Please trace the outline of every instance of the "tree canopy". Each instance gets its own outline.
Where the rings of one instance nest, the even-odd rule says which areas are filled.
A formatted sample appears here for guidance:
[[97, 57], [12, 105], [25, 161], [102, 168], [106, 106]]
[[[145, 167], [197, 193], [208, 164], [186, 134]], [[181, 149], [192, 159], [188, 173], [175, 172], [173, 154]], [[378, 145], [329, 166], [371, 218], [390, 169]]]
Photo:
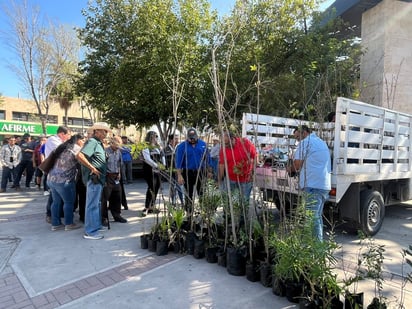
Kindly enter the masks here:
[[38, 107], [40, 115], [47, 115], [50, 98], [55, 99], [65, 109], [76, 95], [81, 96], [89, 106], [100, 112], [102, 118], [115, 126], [136, 125], [141, 128], [156, 125], [164, 138], [176, 128], [194, 126], [202, 129], [219, 124], [217, 109], [223, 108], [222, 116], [236, 124], [241, 117], [242, 112], [257, 112], [282, 116], [322, 117], [321, 112], [332, 110], [337, 96], [355, 97], [358, 92], [360, 49], [353, 38], [340, 35], [345, 26], [338, 18], [326, 24], [321, 22], [322, 14], [318, 12], [319, 0], [238, 0], [229, 15], [220, 17], [211, 8], [208, 0], [95, 0], [82, 12], [86, 20], [85, 26], [77, 30], [85, 52], [83, 60], [75, 68], [77, 44], [68, 31], [52, 24], [48, 27], [38, 24], [37, 11], [32, 11], [32, 18], [28, 18], [24, 7], [16, 8], [17, 15], [13, 20], [16, 37], [14, 48], [22, 55], [19, 76], [24, 80]]
[[78, 56], [80, 45], [76, 34], [73, 30], [61, 25], [52, 22], [44, 23], [49, 20], [41, 16], [39, 8], [35, 7], [29, 7], [26, 1], [19, 3], [12, 1], [4, 9], [8, 17], [10, 26], [7, 37], [10, 48], [14, 51], [17, 56], [18, 61], [10, 65], [12, 70], [15, 71], [27, 93], [31, 96], [36, 105], [38, 115], [42, 123], [43, 131], [46, 132], [46, 125], [50, 105], [54, 103], [51, 97], [51, 95], [58, 85], [66, 83], [77, 70]]
[[84, 13], [86, 20], [86, 26], [80, 30], [80, 36], [87, 49], [85, 60], [80, 63], [82, 78], [80, 90], [88, 94], [90, 105], [101, 110], [105, 119], [114, 124], [150, 126], [161, 122], [171, 124], [173, 112], [173, 97], [176, 92], [181, 94], [179, 117], [190, 118], [190, 112], [204, 101], [207, 76], [207, 48], [215, 15], [211, 13], [209, 3], [203, 0], [184, 0], [178, 1], [166, 0], [114, 0], [104, 1], [98, 0], [94, 6], [90, 6]]
[[[219, 19], [206, 0], [106, 0], [98, 0], [84, 11], [86, 26], [79, 31], [82, 42], [87, 49], [86, 57], [80, 66], [82, 75], [80, 90], [90, 98], [88, 103], [103, 112], [103, 117], [113, 124], [149, 126], [162, 123], [167, 125], [159, 130], [164, 134], [179, 122], [189, 126], [197, 126], [217, 123], [214, 104], [216, 100], [211, 79], [211, 52], [215, 50], [219, 87], [222, 91], [227, 117], [239, 118], [243, 111], [256, 112], [258, 100], [256, 86], [259, 82], [259, 112], [289, 116], [290, 111], [298, 110], [308, 114], [317, 108], [332, 109], [336, 96], [351, 96], [355, 93], [359, 55], [358, 49], [351, 40], [339, 38], [337, 34], [344, 25], [338, 21], [320, 26], [321, 17], [315, 0], [248, 0], [238, 1], [230, 15]], [[259, 79], [256, 75], [259, 66]]]

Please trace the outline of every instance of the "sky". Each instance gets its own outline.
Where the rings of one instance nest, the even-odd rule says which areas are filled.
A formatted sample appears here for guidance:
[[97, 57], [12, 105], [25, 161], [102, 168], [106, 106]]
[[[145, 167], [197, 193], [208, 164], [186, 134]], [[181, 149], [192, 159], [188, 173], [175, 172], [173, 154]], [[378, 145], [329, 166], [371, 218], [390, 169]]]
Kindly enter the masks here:
[[[24, 92], [19, 80], [14, 72], [8, 67], [10, 62], [15, 60], [16, 56], [11, 52], [5, 41], [4, 36], [1, 32], [8, 28], [8, 27], [4, 13], [1, 9], [9, 6], [10, 0], [0, 0], [0, 95], [8, 97], [14, 97], [27, 98], [28, 96]], [[26, 0], [30, 7], [36, 6], [40, 9], [40, 13], [55, 22], [75, 26], [84, 26], [84, 18], [81, 13], [81, 10], [87, 7], [88, 0]], [[210, 0], [212, 8], [217, 10], [222, 15], [229, 13], [235, 2], [235, 0]], [[326, 7], [331, 4], [334, 0], [328, 0], [324, 7]], [[22, 0], [13, 0], [18, 2]]]

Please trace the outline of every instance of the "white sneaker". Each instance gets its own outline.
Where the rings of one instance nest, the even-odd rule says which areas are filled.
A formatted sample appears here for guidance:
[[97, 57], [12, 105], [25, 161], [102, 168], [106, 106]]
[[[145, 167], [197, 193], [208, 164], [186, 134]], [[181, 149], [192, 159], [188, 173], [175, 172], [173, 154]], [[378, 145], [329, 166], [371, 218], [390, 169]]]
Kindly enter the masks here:
[[50, 194], [49, 191], [44, 191], [43, 195], [46, 196], [48, 196]]
[[83, 236], [84, 239], [99, 240], [103, 238], [104, 238], [104, 236], [100, 234], [92, 235], [88, 235], [90, 234], [85, 233]]

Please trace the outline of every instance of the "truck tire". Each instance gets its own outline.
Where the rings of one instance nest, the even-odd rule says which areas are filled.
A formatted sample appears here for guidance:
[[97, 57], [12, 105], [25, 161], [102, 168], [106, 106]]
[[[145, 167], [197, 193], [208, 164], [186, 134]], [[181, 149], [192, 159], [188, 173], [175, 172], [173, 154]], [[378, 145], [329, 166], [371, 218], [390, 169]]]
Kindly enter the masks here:
[[361, 223], [362, 230], [366, 235], [371, 236], [375, 235], [380, 229], [384, 219], [385, 213], [385, 208], [382, 195], [378, 191], [370, 190], [366, 190], [361, 192], [360, 196], [361, 216]]

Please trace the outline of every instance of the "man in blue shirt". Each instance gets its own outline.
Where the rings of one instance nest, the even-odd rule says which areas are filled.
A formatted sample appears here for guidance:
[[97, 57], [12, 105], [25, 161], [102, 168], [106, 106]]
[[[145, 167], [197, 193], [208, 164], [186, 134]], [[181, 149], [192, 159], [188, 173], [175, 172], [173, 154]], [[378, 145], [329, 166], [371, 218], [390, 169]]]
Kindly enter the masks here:
[[122, 147], [121, 145], [120, 149], [122, 156], [122, 163], [123, 161], [122, 168], [122, 183], [124, 184], [128, 183], [132, 183], [132, 163], [133, 157], [132, 159], [131, 148], [126, 144], [128, 144], [128, 140], [127, 136], [123, 136], [121, 137], [122, 143]]
[[193, 200], [195, 186], [199, 197], [203, 194], [203, 186], [207, 176], [208, 168], [210, 168], [210, 155], [206, 144], [203, 140], [199, 139], [197, 132], [194, 128], [190, 128], [187, 132], [187, 139], [179, 144], [176, 149], [175, 158], [177, 180], [180, 185], [184, 185], [187, 196], [185, 200], [185, 205], [187, 213], [192, 213], [193, 209]]
[[329, 150], [325, 142], [318, 137], [315, 133], [311, 133], [309, 128], [305, 125], [303, 125], [294, 131], [294, 136], [300, 142], [294, 155], [293, 164], [293, 169], [299, 173], [299, 187], [306, 195], [306, 208], [312, 212], [314, 222], [314, 234], [321, 242], [323, 239], [323, 223], [322, 216], [324, 203], [328, 197], [331, 186], [331, 162]]

